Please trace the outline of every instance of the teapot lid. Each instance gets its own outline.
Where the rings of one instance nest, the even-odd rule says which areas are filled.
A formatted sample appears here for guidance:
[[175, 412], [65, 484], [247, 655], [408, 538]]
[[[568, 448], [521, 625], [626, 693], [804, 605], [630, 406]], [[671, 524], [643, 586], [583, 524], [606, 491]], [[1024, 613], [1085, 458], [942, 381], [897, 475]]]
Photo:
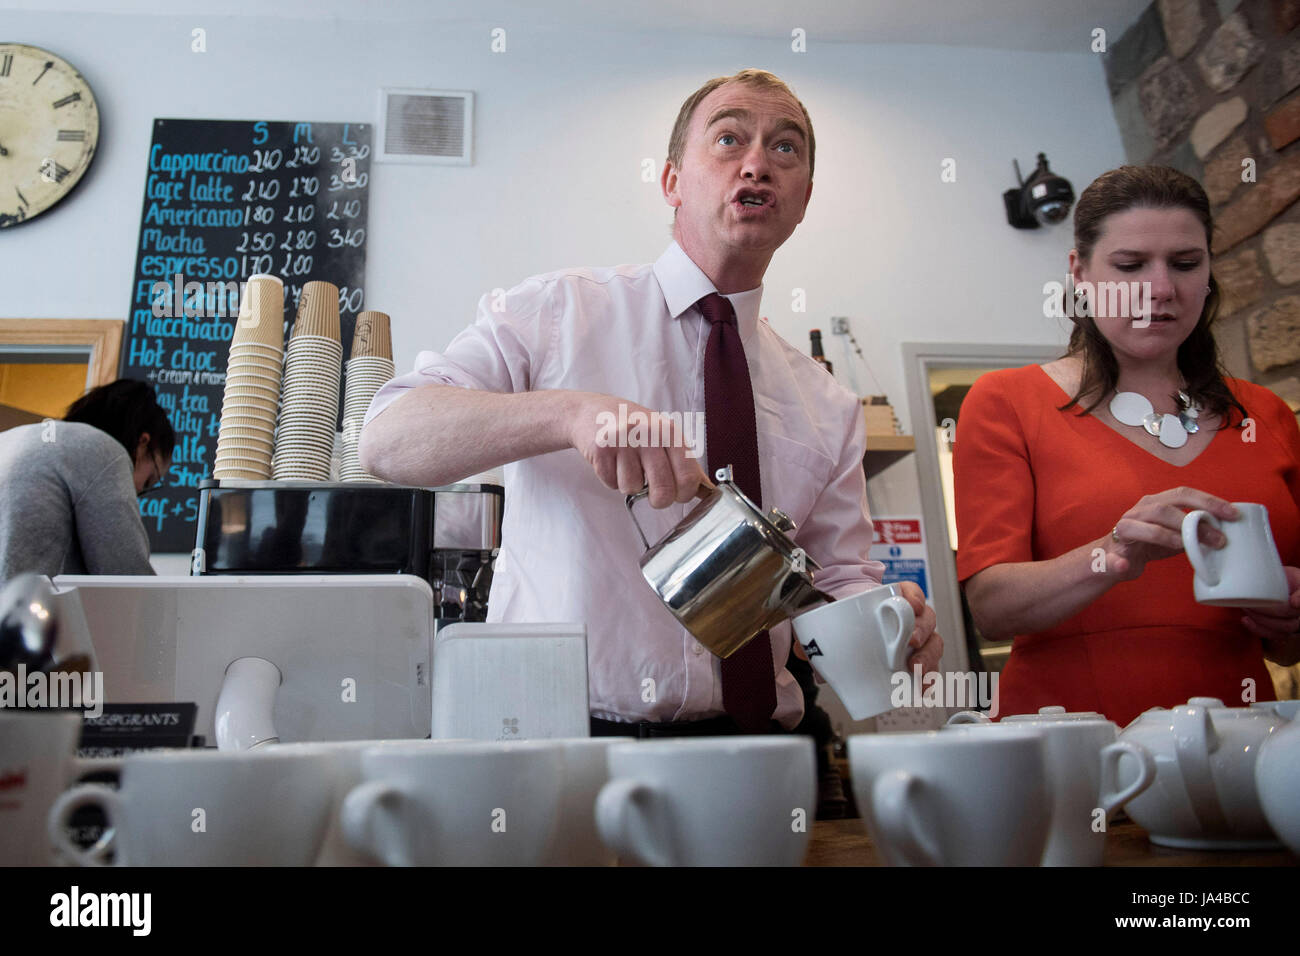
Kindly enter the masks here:
[[1255, 702], [1250, 704], [1250, 708], [1274, 713], [1288, 720], [1294, 721], [1300, 714], [1300, 700], [1282, 700]]
[[1289, 720], [1281, 710], [1248, 706], [1230, 707], [1218, 698], [1202, 697], [1192, 697], [1184, 707], [1204, 707], [1213, 714], [1216, 719], [1235, 718], [1258, 719], [1260, 718]]
[[1012, 721], [1020, 721], [1063, 720], [1067, 721], [1084, 720], [1106, 720], [1106, 716], [1098, 712], [1067, 712], [1065, 707], [1060, 705], [1041, 706], [1037, 713], [1008, 715], [1002, 718], [1003, 722]]
[[1186, 703], [1177, 705], [1173, 708], [1158, 706], [1151, 707], [1144, 711], [1138, 716], [1141, 717], [1150, 714], [1166, 713], [1179, 707], [1202, 707], [1215, 710], [1244, 710], [1248, 708], [1229, 708], [1222, 699], [1211, 697], [1191, 697]]
[[748, 497], [734, 480], [732, 466], [728, 464], [716, 470], [715, 479], [719, 491], [732, 497], [745, 510], [749, 512], [749, 518], [763, 536], [772, 546], [794, 565], [794, 569], [811, 582], [813, 578], [813, 571], [820, 570], [820, 566], [788, 537], [787, 533], [796, 530], [796, 525], [785, 513], [774, 507], [765, 513]]
[[1194, 697], [1189, 699], [1183, 707], [1203, 707], [1223, 716], [1257, 716], [1262, 712], [1260, 709], [1247, 706], [1229, 706], [1222, 699], [1210, 697]]
[[1128, 726], [1132, 727], [1140, 723], [1148, 723], [1154, 720], [1165, 722], [1173, 711], [1184, 711], [1190, 708], [1203, 708], [1216, 719], [1288, 719], [1283, 710], [1271, 708], [1268, 704], [1236, 707], [1228, 706], [1221, 698], [1207, 697], [1192, 697], [1185, 703], [1172, 708], [1152, 707], [1137, 716]]

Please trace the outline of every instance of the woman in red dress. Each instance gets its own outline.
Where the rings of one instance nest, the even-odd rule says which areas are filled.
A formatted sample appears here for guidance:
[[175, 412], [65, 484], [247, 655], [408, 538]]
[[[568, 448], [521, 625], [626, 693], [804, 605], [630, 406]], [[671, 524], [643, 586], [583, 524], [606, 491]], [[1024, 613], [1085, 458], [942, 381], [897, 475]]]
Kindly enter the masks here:
[[[985, 374], [973, 386], [961, 407], [954, 454], [959, 575], [978, 629], [989, 639], [1015, 638], [999, 683], [1000, 713], [1026, 713], [1047, 705], [1100, 712], [1123, 725], [1148, 708], [1176, 706], [1194, 696], [1221, 697], [1230, 707], [1275, 696], [1264, 658], [1286, 665], [1300, 660], [1300, 433], [1293, 412], [1268, 389], [1223, 375], [1211, 329], [1220, 299], [1210, 266], [1211, 216], [1205, 192], [1193, 178], [1166, 167], [1123, 167], [1100, 176], [1078, 199], [1069, 268], [1078, 291], [1067, 355], [1054, 362]], [[1229, 523], [1237, 517], [1232, 501], [1265, 504], [1288, 579], [1289, 603], [1247, 610], [1200, 605], [1193, 598], [1193, 571], [1183, 551], [1180, 529], [1185, 512], [1203, 508]], [[1118, 283], [1149, 283], [1149, 299], [1136, 306], [1112, 294]], [[1224, 537], [1202, 523], [1202, 541], [1221, 548]]]

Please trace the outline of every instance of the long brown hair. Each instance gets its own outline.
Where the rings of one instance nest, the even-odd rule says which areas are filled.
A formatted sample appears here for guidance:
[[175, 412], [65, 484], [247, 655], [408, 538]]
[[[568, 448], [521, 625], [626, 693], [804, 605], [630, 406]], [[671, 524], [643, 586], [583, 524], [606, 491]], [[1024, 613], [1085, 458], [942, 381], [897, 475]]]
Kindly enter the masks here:
[[[1205, 228], [1207, 252], [1212, 243], [1213, 223], [1209, 200], [1202, 186], [1192, 177], [1166, 166], [1123, 166], [1097, 177], [1080, 195], [1074, 214], [1074, 243], [1080, 259], [1088, 262], [1108, 216], [1136, 208], [1183, 208], [1192, 212]], [[1244, 420], [1246, 411], [1227, 386], [1212, 328], [1220, 305], [1220, 288], [1212, 273], [1207, 297], [1196, 327], [1177, 351], [1177, 365], [1186, 383], [1185, 390], [1192, 400], [1221, 419], [1221, 427], [1229, 426], [1229, 410], [1236, 409]], [[1120, 369], [1111, 347], [1090, 315], [1075, 316], [1066, 354], [1082, 358], [1082, 373], [1078, 391], [1060, 410], [1081, 406], [1080, 414], [1088, 414], [1116, 389]], [[1091, 404], [1082, 408], [1083, 399], [1091, 397]]]

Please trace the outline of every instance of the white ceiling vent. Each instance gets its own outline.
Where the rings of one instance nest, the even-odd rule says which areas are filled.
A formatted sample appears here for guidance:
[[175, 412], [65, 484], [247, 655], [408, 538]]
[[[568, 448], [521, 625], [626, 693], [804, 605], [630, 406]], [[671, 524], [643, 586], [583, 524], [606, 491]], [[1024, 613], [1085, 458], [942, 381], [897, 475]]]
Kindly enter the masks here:
[[375, 159], [379, 162], [471, 165], [472, 160], [473, 93], [468, 91], [451, 91], [397, 88], [385, 88], [380, 90]]

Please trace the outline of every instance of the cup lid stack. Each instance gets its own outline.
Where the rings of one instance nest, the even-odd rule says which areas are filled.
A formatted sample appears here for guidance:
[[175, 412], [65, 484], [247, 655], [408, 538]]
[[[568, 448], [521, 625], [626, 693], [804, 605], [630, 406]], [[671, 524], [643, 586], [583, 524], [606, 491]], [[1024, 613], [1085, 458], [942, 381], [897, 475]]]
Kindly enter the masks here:
[[274, 275], [253, 275], [245, 285], [230, 349], [213, 477], [219, 479], [265, 480], [270, 477], [284, 361], [283, 328], [283, 282]]
[[279, 422], [275, 440], [272, 474], [274, 480], [328, 481], [335, 437], [342, 359], [338, 297], [338, 288], [328, 281], [307, 282], [300, 294], [297, 315], [286, 353]]
[[395, 376], [391, 342], [391, 323], [389, 315], [378, 311], [363, 311], [358, 315], [350, 359], [347, 365], [344, 407], [344, 424], [340, 480], [347, 482], [377, 482], [381, 480], [367, 473], [361, 466], [358, 450], [360, 434], [370, 402], [381, 387]]

